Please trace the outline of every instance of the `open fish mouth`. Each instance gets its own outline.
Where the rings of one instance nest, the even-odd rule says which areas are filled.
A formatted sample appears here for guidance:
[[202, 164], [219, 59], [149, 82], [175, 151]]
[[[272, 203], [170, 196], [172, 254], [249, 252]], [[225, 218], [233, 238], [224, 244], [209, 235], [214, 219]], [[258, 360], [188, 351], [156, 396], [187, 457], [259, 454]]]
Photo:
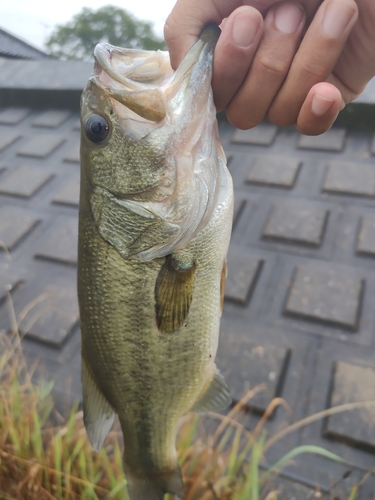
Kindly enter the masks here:
[[143, 118], [152, 121], [159, 122], [166, 118], [168, 111], [168, 105], [180, 88], [183, 79], [190, 75], [190, 87], [201, 84], [204, 75], [212, 66], [213, 51], [221, 30], [215, 25], [208, 25], [203, 31], [198, 41], [192, 48], [174, 73], [170, 65], [168, 53], [163, 51], [154, 52], [116, 47], [106, 43], [97, 44], [94, 52], [95, 62], [94, 74], [89, 80], [108, 95]]
[[[220, 181], [225, 178], [225, 156], [219, 140], [211, 85], [213, 54], [221, 30], [215, 25], [208, 25], [175, 72], [171, 69], [168, 53], [119, 48], [106, 44], [100, 44], [96, 47], [94, 72], [82, 96], [82, 124], [87, 137], [83, 137], [81, 149], [100, 158], [111, 157], [107, 170], [113, 172], [99, 180], [100, 170], [95, 171], [93, 199], [114, 196], [122, 209], [149, 222], [150, 230], [138, 235], [134, 240], [134, 246], [128, 245], [124, 256], [147, 261], [167, 255], [171, 252], [183, 248], [208, 224], [219, 198], [221, 190], [225, 190]], [[88, 140], [97, 120], [103, 124], [104, 138], [98, 137], [97, 145], [92, 145]], [[138, 144], [131, 156], [123, 155], [117, 158], [122, 142], [129, 147]], [[104, 217], [105, 210], [95, 211], [98, 221]], [[122, 167], [116, 171], [114, 166], [117, 162]], [[104, 227], [102, 237], [107, 237]], [[150, 232], [156, 232], [151, 238]]]

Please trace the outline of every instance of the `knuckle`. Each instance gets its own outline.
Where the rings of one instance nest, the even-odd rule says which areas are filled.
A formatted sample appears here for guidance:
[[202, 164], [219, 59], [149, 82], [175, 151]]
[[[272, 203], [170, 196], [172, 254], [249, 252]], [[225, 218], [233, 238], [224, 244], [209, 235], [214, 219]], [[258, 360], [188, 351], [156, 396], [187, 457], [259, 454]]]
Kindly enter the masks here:
[[289, 68], [289, 63], [282, 58], [275, 58], [268, 56], [264, 55], [259, 58], [258, 62], [260, 70], [263, 75], [264, 73], [269, 74], [273, 77], [284, 77], [287, 72]]
[[323, 64], [316, 61], [301, 61], [300, 66], [300, 74], [303, 76], [308, 76], [309, 80], [318, 81], [324, 79], [328, 76], [330, 72], [330, 68], [328, 68]]

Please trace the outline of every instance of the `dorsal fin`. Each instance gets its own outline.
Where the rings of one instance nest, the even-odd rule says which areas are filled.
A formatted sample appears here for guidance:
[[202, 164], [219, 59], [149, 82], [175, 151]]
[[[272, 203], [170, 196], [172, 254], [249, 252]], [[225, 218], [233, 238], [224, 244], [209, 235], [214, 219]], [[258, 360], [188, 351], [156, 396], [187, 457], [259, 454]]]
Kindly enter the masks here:
[[195, 279], [195, 266], [194, 261], [186, 264], [178, 260], [174, 254], [167, 256], [157, 278], [155, 286], [155, 305], [156, 323], [158, 328], [161, 333], [172, 333], [180, 327], [187, 317], [192, 299]]

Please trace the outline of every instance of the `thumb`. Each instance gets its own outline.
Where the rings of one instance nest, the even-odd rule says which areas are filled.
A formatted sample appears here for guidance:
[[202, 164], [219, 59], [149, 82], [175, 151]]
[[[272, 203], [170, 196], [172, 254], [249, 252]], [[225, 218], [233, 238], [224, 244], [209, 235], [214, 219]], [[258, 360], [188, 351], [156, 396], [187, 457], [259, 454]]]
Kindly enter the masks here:
[[219, 3], [215, 0], [198, 1], [196, 0], [178, 0], [166, 21], [164, 28], [164, 36], [169, 51], [172, 69], [176, 69], [189, 50], [197, 40], [204, 26], [209, 22], [213, 22], [219, 25], [223, 19], [216, 8], [215, 3]]

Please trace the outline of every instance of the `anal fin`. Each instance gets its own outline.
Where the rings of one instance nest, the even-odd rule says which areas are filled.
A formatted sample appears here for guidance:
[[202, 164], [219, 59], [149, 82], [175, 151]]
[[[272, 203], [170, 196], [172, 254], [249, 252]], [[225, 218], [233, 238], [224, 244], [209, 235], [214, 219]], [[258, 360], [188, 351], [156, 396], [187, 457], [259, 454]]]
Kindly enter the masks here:
[[84, 421], [88, 437], [94, 450], [98, 452], [102, 447], [105, 439], [113, 424], [115, 414], [112, 408], [103, 395], [92, 376], [82, 355], [82, 375], [83, 397], [83, 405]]
[[219, 411], [228, 407], [232, 401], [229, 389], [224, 378], [215, 365], [215, 369], [213, 377], [209, 385], [205, 387], [202, 393], [194, 404], [191, 410], [200, 413], [205, 413], [211, 411]]
[[193, 261], [186, 264], [178, 260], [173, 254], [167, 256], [157, 278], [155, 286], [155, 305], [156, 323], [158, 328], [161, 333], [172, 333], [182, 325], [188, 314], [193, 295], [195, 276], [195, 265]]

